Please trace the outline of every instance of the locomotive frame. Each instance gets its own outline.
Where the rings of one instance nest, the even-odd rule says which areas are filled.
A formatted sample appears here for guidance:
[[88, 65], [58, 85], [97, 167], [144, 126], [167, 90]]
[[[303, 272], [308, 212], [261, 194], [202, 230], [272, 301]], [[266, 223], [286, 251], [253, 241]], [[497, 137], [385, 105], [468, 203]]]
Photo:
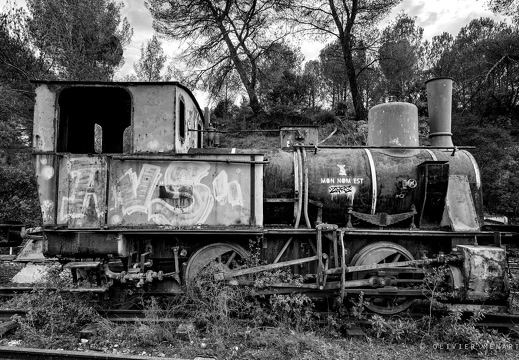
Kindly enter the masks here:
[[[419, 286], [428, 267], [444, 264], [449, 268], [450, 288], [458, 292], [458, 302], [476, 304], [504, 304], [508, 294], [506, 255], [501, 245], [502, 239], [513, 239], [513, 233], [482, 231], [483, 215], [479, 170], [474, 159], [466, 149], [454, 146], [450, 140], [450, 109], [434, 105], [430, 113], [438, 118], [431, 125], [433, 147], [419, 147], [413, 105], [401, 103], [380, 105], [370, 110], [370, 142], [364, 147], [319, 147], [315, 128], [294, 126], [281, 129], [282, 149], [269, 150], [204, 148], [203, 134], [210, 129], [192, 93], [179, 83], [122, 83], [35, 81], [37, 85], [33, 140], [39, 196], [42, 212], [45, 255], [62, 259], [78, 281], [79, 270], [93, 271], [120, 285], [130, 283], [154, 293], [176, 293], [212, 261], [219, 261], [221, 269], [214, 279], [237, 285], [251, 285], [250, 274], [287, 267], [306, 280], [301, 284], [275, 283], [262, 291], [270, 293], [305, 292], [320, 296], [356, 294], [363, 292], [372, 311], [391, 315], [407, 309], [415, 298], [424, 296]], [[251, 240], [259, 244], [263, 264], [247, 268], [240, 266], [247, 257], [247, 248]], [[449, 79], [438, 79], [430, 83], [433, 92], [449, 83]], [[95, 292], [108, 290], [99, 280]], [[441, 93], [438, 97], [444, 102], [450, 95]]]

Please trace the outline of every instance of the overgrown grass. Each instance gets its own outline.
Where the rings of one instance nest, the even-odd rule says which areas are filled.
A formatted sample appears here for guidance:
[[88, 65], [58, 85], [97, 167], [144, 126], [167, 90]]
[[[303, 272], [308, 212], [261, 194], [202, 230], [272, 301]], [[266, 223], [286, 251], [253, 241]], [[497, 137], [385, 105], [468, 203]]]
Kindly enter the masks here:
[[[493, 355], [508, 358], [517, 354], [512, 339], [495, 331], [478, 328], [475, 323], [483, 315], [477, 313], [467, 322], [461, 322], [461, 313], [453, 313], [441, 318], [430, 316], [417, 320], [405, 315], [386, 318], [367, 313], [364, 308], [365, 301], [362, 296], [351, 301], [352, 306], [345, 307], [340, 302], [325, 315], [320, 314], [312, 301], [304, 294], [278, 295], [267, 297], [257, 296], [256, 291], [272, 282], [300, 280], [287, 273], [279, 272], [265, 274], [266, 280], [256, 282], [256, 287], [237, 287], [214, 281], [214, 272], [220, 269], [215, 263], [207, 268], [184, 295], [170, 299], [152, 298], [144, 300], [145, 318], [134, 323], [113, 323], [98, 316], [90, 298], [73, 296], [46, 288], [42, 288], [10, 302], [11, 308], [31, 308], [26, 318], [16, 317], [21, 327], [7, 340], [21, 340], [20, 345], [28, 347], [91, 350], [120, 353], [192, 358], [199, 356], [211, 356], [221, 359], [395, 359], [409, 358], [440, 359], [448, 355], [459, 359], [475, 355]], [[344, 331], [349, 325], [345, 316], [355, 316], [367, 335], [365, 339], [353, 340], [344, 338]], [[97, 335], [87, 339], [80, 339], [78, 330], [91, 323], [97, 324]], [[66, 283], [67, 276], [55, 276]], [[178, 332], [181, 323], [186, 331]], [[258, 261], [253, 257], [248, 262]]]
[[69, 348], [71, 343], [75, 343], [79, 331], [87, 325], [102, 319], [94, 307], [95, 302], [91, 295], [66, 293], [59, 291], [71, 286], [71, 276], [69, 272], [63, 270], [60, 265], [50, 266], [41, 283], [37, 284], [32, 292], [20, 294], [2, 305], [2, 309], [27, 310], [26, 316], [14, 316], [13, 318], [20, 326], [14, 335], [15, 339], [21, 340], [24, 346], [39, 348]]
[[[332, 114], [328, 114], [323, 118], [317, 117], [313, 120], [313, 124], [318, 125], [318, 139], [321, 146], [359, 146], [367, 144], [368, 128], [367, 121], [356, 121], [336, 116]], [[220, 137], [220, 146], [224, 148], [261, 149], [273, 149], [281, 147], [280, 143], [279, 132], [272, 130], [277, 130], [277, 127], [268, 129], [263, 133], [259, 127], [253, 123], [244, 123], [239, 126], [236, 125], [219, 129], [225, 131]], [[421, 145], [429, 145], [428, 135], [429, 133], [429, 125], [425, 118], [421, 117], [419, 120], [419, 140]], [[261, 131], [257, 132], [238, 131], [243, 129]]]

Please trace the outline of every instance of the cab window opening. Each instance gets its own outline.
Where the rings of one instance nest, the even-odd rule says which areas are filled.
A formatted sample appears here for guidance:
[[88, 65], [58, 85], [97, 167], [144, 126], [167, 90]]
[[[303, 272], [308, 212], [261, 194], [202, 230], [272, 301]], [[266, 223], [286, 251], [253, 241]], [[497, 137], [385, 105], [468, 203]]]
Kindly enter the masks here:
[[129, 148], [124, 140], [128, 135], [128, 127], [131, 132], [131, 98], [128, 92], [122, 88], [99, 87], [71, 87], [63, 90], [58, 98], [59, 114], [59, 130], [57, 148], [57, 152], [67, 152], [80, 154], [99, 153], [122, 153]]
[[182, 142], [183, 141], [184, 141], [186, 136], [185, 131], [186, 130], [185, 123], [185, 104], [184, 100], [182, 96], [180, 96], [179, 103], [179, 136]]

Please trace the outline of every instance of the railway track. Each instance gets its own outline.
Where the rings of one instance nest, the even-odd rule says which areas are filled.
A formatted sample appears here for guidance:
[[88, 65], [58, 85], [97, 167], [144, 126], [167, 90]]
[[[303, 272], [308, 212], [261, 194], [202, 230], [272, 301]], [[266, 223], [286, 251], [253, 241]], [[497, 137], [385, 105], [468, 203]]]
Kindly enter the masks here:
[[[186, 320], [186, 315], [181, 313], [171, 314], [175, 316], [171, 318], [155, 318], [148, 316], [146, 311], [138, 310], [102, 309], [104, 310], [99, 310], [99, 314], [106, 319], [115, 322], [128, 322], [143, 321], [166, 322], [178, 322]], [[0, 309], [0, 321], [9, 321], [14, 315], [23, 316], [27, 313], [27, 310], [10, 310]]]
[[[142, 359], [166, 359], [182, 360], [184, 359], [174, 358], [121, 354], [111, 354], [102, 352], [88, 351], [78, 351], [48, 350], [14, 347], [0, 347], [0, 360], [5, 359], [33, 359], [37, 360], [44, 359]], [[115, 323], [128, 322], [144, 322], [148, 321], [159, 322], [176, 322], [179, 324], [189, 321], [185, 314], [174, 314], [175, 318], [164, 318], [164, 319], [149, 317], [149, 312], [138, 310], [105, 309], [98, 312], [104, 317]], [[484, 319], [477, 323], [476, 326], [481, 327], [495, 328], [508, 333], [512, 336], [519, 337], [519, 315], [513, 314], [487, 314]], [[342, 319], [345, 324], [354, 324], [354, 328], [360, 330], [353, 335], [348, 336], [366, 337], [361, 329], [363, 325], [370, 325], [367, 320], [360, 321], [352, 317], [347, 317]], [[25, 316], [26, 311], [20, 310], [0, 310], [0, 322], [8, 322], [13, 315]], [[418, 319], [428, 315], [422, 312], [415, 312], [403, 316]], [[192, 360], [209, 360], [215, 358], [205, 357], [196, 357]], [[325, 319], [331, 313], [322, 312], [320, 318]]]
[[[140, 322], [156, 322], [181, 323], [189, 320], [188, 315], [180, 313], [169, 314], [175, 316], [168, 318], [157, 318], [149, 315], [146, 311], [136, 310], [105, 309], [98, 312], [102, 317], [115, 323]], [[475, 324], [479, 327], [519, 329], [519, 314], [486, 314], [484, 318]], [[8, 310], [0, 309], [0, 322], [5, 322], [10, 320], [14, 315], [23, 316], [28, 312], [24, 310]], [[363, 321], [352, 317], [344, 317], [342, 321], [349, 323], [368, 324], [367, 320]], [[409, 317], [417, 320], [429, 314], [419, 312], [406, 314], [404, 317]], [[323, 319], [335, 313], [321, 313]], [[392, 316], [384, 316], [389, 318]]]
[[[54, 360], [67, 359], [90, 360], [97, 360], [104, 359], [108, 360], [112, 359], [116, 360], [120, 359], [149, 360], [162, 360], [166, 359], [177, 360], [185, 360], [187, 359], [160, 357], [119, 354], [112, 354], [92, 352], [72, 351], [58, 350], [38, 349], [14, 347], [2, 347], [0, 349], [0, 360], [7, 359], [32, 360]], [[209, 360], [211, 358], [198, 358], [201, 359], [205, 359]]]

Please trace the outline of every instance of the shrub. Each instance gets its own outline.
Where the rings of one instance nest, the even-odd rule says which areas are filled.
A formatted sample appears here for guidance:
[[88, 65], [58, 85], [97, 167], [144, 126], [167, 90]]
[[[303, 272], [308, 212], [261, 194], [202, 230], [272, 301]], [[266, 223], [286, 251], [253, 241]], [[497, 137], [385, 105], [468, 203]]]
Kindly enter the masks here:
[[80, 297], [76, 294], [62, 293], [58, 290], [52, 290], [41, 288], [29, 293], [21, 295], [5, 306], [14, 309], [23, 309], [28, 311], [24, 317], [19, 316], [15, 316], [15, 320], [18, 322], [19, 326], [15, 336], [22, 340], [27, 347], [42, 348], [61, 348], [73, 346], [76, 342], [79, 331], [84, 327], [100, 319], [100, 317], [91, 305], [88, 297]]
[[378, 315], [373, 315], [369, 320], [371, 327], [371, 333], [378, 338], [384, 338], [390, 342], [401, 343], [413, 343], [418, 339], [422, 338], [424, 334], [423, 325], [423, 321], [409, 318], [404, 318], [386, 319]]
[[[509, 338], [503, 334], [497, 332], [497, 330], [487, 330], [476, 327], [476, 323], [484, 317], [483, 312], [475, 312], [468, 321], [461, 322], [462, 311], [453, 311], [447, 316], [443, 317], [434, 325], [429, 334], [436, 342], [450, 344], [467, 344], [469, 348], [459, 349], [468, 352], [483, 354], [492, 354], [501, 349], [511, 349], [512, 346]], [[457, 350], [456, 347], [450, 350]]]
[[314, 304], [310, 298], [304, 294], [300, 293], [293, 293], [295, 294], [281, 295], [272, 295], [269, 300], [270, 308], [275, 317], [278, 326], [281, 326], [289, 328], [293, 328], [297, 331], [301, 331], [312, 327], [312, 320], [314, 317], [313, 308]]
[[12, 166], [6, 165], [0, 166], [0, 182], [3, 186], [0, 190], [0, 219], [3, 223], [15, 221], [32, 226], [37, 226], [40, 222], [40, 209], [38, 199], [36, 182], [34, 178], [34, 171], [32, 167], [24, 164], [21, 166]]

